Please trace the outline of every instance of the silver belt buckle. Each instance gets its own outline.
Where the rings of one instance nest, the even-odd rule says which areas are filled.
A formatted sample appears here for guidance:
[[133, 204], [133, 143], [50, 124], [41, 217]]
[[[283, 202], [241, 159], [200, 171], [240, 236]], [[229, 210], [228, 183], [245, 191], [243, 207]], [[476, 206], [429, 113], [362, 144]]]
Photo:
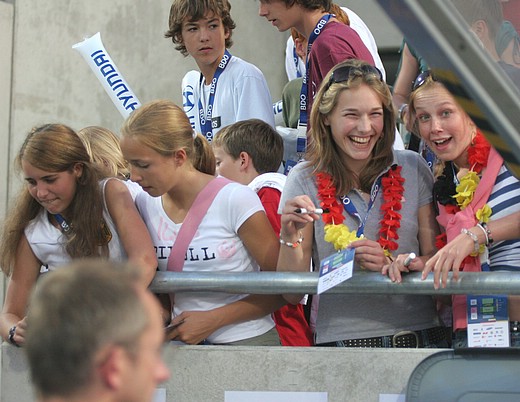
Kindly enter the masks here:
[[397, 338], [403, 336], [408, 335], [412, 335], [414, 336], [416, 341], [416, 345], [415, 348], [419, 348], [419, 335], [414, 331], [405, 330], [397, 333], [392, 336], [392, 346], [393, 348], [397, 348]]

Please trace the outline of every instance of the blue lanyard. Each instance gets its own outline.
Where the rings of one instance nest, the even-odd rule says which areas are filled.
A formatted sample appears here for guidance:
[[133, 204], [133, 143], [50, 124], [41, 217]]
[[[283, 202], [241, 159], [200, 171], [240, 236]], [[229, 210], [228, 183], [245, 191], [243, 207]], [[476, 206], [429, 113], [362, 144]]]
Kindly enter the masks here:
[[70, 231], [70, 226], [65, 220], [61, 214], [55, 214], [54, 216], [56, 220], [60, 226], [63, 233], [66, 233]]
[[302, 74], [299, 69], [299, 57], [297, 54], [296, 49], [296, 45], [294, 45], [293, 50], [293, 60], [295, 65], [296, 73], [296, 77], [298, 78], [302, 77]]
[[[321, 33], [323, 29], [331, 18], [336, 16], [333, 14], [327, 14], [322, 17], [312, 32], [308, 40], [307, 50], [306, 65], [306, 71], [303, 76], [303, 80], [300, 95], [300, 117], [299, 126], [307, 126], [307, 105], [309, 72], [310, 68], [309, 61], [309, 57], [313, 43], [318, 37]], [[297, 149], [298, 153], [305, 152], [306, 144], [303, 144], [303, 149]], [[300, 148], [301, 144], [298, 144], [296, 148]]]
[[373, 186], [367, 211], [364, 219], [362, 219], [355, 206], [347, 195], [340, 197], [344, 207], [344, 210], [351, 216], [355, 217], [359, 220], [359, 224], [356, 236], [359, 237], [364, 234], [364, 227], [369, 215], [369, 213], [373, 205], [381, 187], [382, 175], [377, 180], [374, 187]]
[[216, 70], [212, 79], [211, 84], [207, 108], [205, 112], [202, 103], [202, 97], [204, 96], [203, 85], [204, 77], [201, 72], [200, 83], [201, 90], [198, 103], [200, 124], [202, 133], [208, 141], [211, 141], [213, 137], [212, 116], [212, 112], [218, 80], [220, 76], [228, 64], [232, 56], [227, 49], [226, 50]]
[[431, 171], [432, 170], [433, 172], [433, 167], [437, 159], [437, 158], [434, 152], [426, 145], [425, 144], [423, 149], [421, 153], [423, 157], [426, 161]]

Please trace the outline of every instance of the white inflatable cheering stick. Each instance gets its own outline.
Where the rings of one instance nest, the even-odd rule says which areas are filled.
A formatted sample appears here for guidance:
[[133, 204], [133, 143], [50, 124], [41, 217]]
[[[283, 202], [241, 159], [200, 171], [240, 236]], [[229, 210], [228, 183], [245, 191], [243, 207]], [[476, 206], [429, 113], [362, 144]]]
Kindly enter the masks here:
[[102, 43], [100, 34], [99, 32], [91, 37], [83, 41], [72, 46], [72, 48], [78, 51], [86, 61], [119, 111], [125, 119], [130, 115], [132, 111], [140, 107], [141, 104], [119, 71]]

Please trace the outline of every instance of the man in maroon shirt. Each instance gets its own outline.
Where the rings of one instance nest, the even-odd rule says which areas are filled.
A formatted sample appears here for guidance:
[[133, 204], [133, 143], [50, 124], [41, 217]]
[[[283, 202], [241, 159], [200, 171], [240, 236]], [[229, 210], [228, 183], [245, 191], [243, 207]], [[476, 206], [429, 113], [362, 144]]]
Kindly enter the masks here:
[[332, 4], [331, 0], [260, 0], [259, 15], [265, 18], [282, 33], [293, 27], [306, 38], [308, 43], [307, 60], [307, 79], [302, 88], [302, 95], [305, 99], [307, 115], [309, 116], [313, 100], [325, 75], [338, 63], [352, 58], [364, 60], [374, 65], [372, 56], [357, 33], [349, 26], [338, 21], [333, 14], [329, 14]]

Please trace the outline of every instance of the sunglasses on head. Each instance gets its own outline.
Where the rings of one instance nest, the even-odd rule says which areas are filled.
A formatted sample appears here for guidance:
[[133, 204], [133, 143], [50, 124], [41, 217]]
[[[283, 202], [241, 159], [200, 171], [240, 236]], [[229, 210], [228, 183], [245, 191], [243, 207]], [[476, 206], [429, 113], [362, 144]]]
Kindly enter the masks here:
[[332, 84], [339, 83], [347, 81], [354, 72], [361, 72], [362, 75], [369, 74], [373, 74], [377, 76], [383, 82], [383, 78], [380, 70], [373, 66], [369, 65], [362, 65], [360, 66], [343, 66], [338, 68], [333, 71], [329, 79], [326, 89], [329, 89]]
[[431, 70], [426, 70], [418, 75], [414, 81], [412, 87], [412, 91], [414, 91], [420, 87], [426, 82], [430, 76], [433, 81], [437, 81]]

